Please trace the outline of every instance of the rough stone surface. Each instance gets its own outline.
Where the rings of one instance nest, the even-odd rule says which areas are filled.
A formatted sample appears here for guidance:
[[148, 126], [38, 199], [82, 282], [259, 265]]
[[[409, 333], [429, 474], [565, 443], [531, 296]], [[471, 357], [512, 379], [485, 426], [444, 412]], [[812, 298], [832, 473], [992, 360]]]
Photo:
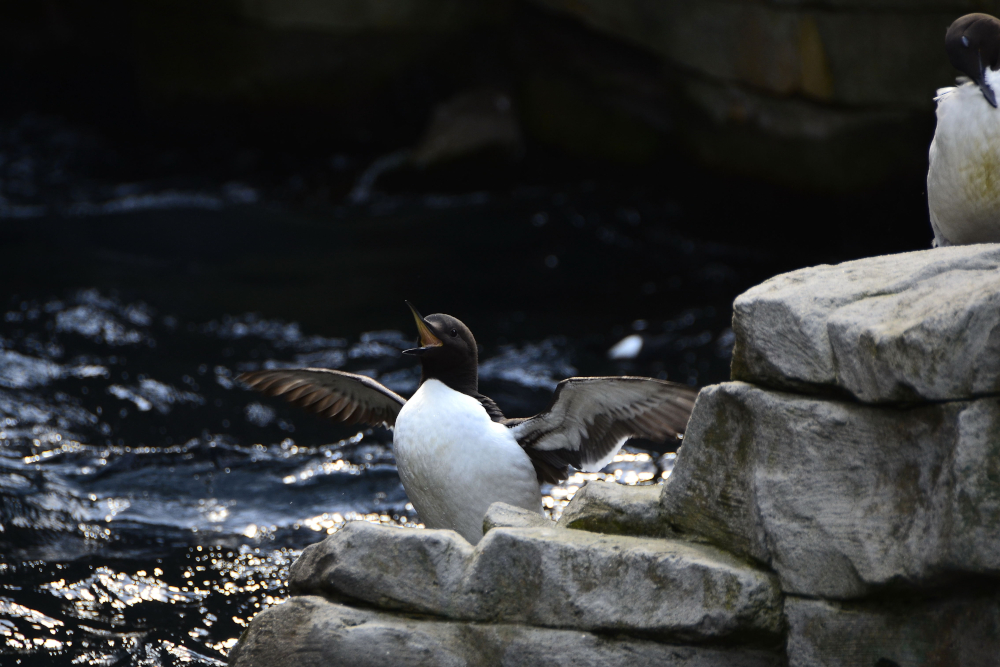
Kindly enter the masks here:
[[702, 389], [671, 478], [663, 489], [663, 507], [678, 530], [703, 536], [720, 547], [770, 565], [778, 573], [784, 590], [798, 594], [844, 599], [862, 596], [887, 583], [922, 586], [953, 573], [1000, 576], [1000, 398], [926, 405], [905, 409], [876, 407], [768, 391], [743, 383], [728, 383]]
[[742, 294], [734, 303], [735, 346], [733, 360], [733, 379], [792, 389], [830, 388], [845, 391], [864, 402], [896, 402], [956, 400], [1000, 392], [1000, 244], [988, 244], [945, 248], [859, 260], [832, 266], [813, 267], [777, 276]]
[[543, 515], [504, 503], [499, 502], [491, 504], [484, 518], [484, 534], [494, 528], [502, 528], [506, 527], [519, 528], [540, 527], [538, 528], [553, 527], [553, 522]]
[[493, 528], [474, 550], [454, 532], [405, 530], [354, 522], [321, 543], [307, 549], [291, 570], [290, 589], [297, 594], [322, 594], [337, 600], [360, 601], [386, 609], [432, 614], [453, 619], [524, 623], [541, 626], [634, 633], [666, 640], [775, 642], [782, 630], [781, 598], [776, 579], [714, 548], [675, 541], [604, 535], [560, 528]]
[[673, 535], [660, 503], [661, 486], [631, 486], [615, 483], [589, 482], [577, 492], [563, 512], [558, 524], [563, 527], [601, 533], [653, 537], [669, 537]]
[[361, 601], [384, 608], [463, 617], [473, 617], [461, 596], [465, 571], [473, 556], [473, 547], [453, 530], [411, 530], [379, 526], [362, 521], [348, 522], [340, 531], [323, 541], [308, 547], [290, 569], [289, 586], [292, 593], [322, 593], [335, 599]]
[[788, 657], [790, 667], [879, 667], [921, 665], [947, 667], [997, 667], [1000, 663], [1000, 597], [995, 595], [975, 597], [960, 596], [949, 599], [922, 602], [901, 600], [894, 603], [843, 604], [789, 597], [785, 602], [789, 622]]
[[487, 534], [479, 545], [468, 575], [466, 590], [479, 606], [481, 618], [545, 626], [640, 633], [658, 638], [697, 641], [712, 639], [766, 643], [779, 635], [783, 628], [780, 593], [773, 577], [715, 549], [677, 541], [605, 535], [557, 528], [537, 529], [496, 529]]
[[585, 667], [780, 667], [784, 659], [768, 651], [675, 646], [635, 638], [598, 636], [580, 631], [546, 629], [513, 624], [482, 624], [408, 618], [383, 612], [350, 608], [313, 596], [302, 596], [257, 615], [229, 657], [231, 667], [272, 667], [284, 664], [299, 667], [327, 667], [331, 665], [349, 665], [353, 667], [419, 666], [434, 667], [480, 667], [538, 665]]

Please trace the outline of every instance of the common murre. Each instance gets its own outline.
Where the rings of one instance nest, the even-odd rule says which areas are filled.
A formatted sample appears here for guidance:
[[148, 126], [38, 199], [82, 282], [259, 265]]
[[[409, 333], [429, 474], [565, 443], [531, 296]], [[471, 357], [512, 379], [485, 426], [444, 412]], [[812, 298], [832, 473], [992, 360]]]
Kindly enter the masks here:
[[946, 34], [945, 44], [950, 63], [969, 78], [959, 78], [957, 86], [939, 89], [936, 98], [937, 128], [930, 148], [927, 190], [930, 219], [934, 234], [933, 246], [957, 245], [1000, 241], [1000, 111], [997, 107], [997, 96], [1000, 91], [1000, 20], [990, 15], [977, 13], [964, 16], [953, 22]]
[[542, 513], [540, 483], [566, 480], [572, 467], [595, 472], [607, 465], [630, 436], [662, 441], [683, 434], [698, 390], [687, 386], [650, 378], [622, 376], [568, 378], [558, 384], [549, 409], [530, 418], [506, 419], [494, 401], [478, 392], [478, 349], [471, 331], [459, 320], [444, 313], [423, 317], [408, 303], [417, 323], [420, 347], [403, 351], [420, 359], [422, 371], [419, 388], [408, 401], [370, 378], [334, 370], [309, 368], [254, 371], [242, 374], [238, 379], [255, 389], [272, 396], [283, 396], [294, 404], [338, 421], [394, 427], [393, 450], [404, 489], [423, 523], [430, 528], [451, 528], [475, 545], [481, 538], [484, 515], [493, 502], [501, 502]]

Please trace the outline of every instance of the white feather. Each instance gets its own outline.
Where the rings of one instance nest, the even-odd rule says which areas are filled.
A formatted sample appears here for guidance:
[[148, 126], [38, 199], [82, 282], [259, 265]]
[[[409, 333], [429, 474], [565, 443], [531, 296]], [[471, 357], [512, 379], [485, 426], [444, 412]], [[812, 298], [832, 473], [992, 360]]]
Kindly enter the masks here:
[[[976, 84], [969, 82], [954, 88], [940, 90], [937, 99], [937, 127], [929, 152], [930, 165], [927, 180], [929, 209], [936, 245], [962, 244], [1000, 241], [1000, 110], [989, 105]], [[987, 70], [986, 81], [1000, 94], [1000, 73]]]
[[402, 483], [422, 522], [429, 528], [449, 528], [455, 530], [473, 544], [481, 540], [483, 518], [493, 502], [503, 502], [532, 511], [542, 512], [540, 491], [532, 463], [507, 427], [493, 421], [476, 399], [451, 389], [439, 380], [426, 380], [402, 408], [396, 420], [393, 449]]

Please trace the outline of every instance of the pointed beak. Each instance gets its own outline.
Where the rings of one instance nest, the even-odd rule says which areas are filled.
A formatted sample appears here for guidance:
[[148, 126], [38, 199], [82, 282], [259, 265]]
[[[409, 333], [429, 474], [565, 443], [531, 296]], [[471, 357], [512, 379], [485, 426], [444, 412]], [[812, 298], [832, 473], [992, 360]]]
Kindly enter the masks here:
[[418, 330], [420, 347], [404, 350], [402, 354], [418, 355], [422, 355], [435, 348], [442, 347], [443, 343], [432, 331], [428, 324], [414, 306], [410, 302], [404, 301], [410, 309], [415, 319], [416, 325]]
[[986, 79], [987, 67], [980, 60], [980, 71], [978, 76], [975, 80], [983, 95], [990, 105], [997, 109], [998, 106], [995, 92]]
[[996, 98], [995, 93], [988, 83], [987, 84], [984, 79], [983, 82], [979, 83], [979, 87], [983, 95], [990, 105], [997, 109], [998, 106]]

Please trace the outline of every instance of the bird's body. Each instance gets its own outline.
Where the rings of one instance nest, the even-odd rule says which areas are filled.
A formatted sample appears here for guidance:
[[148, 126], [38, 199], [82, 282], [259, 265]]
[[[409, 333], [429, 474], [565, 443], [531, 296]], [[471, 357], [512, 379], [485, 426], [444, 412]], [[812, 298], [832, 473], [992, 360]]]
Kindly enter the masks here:
[[418, 508], [421, 520], [428, 528], [452, 528], [474, 544], [482, 535], [483, 518], [492, 502], [503, 502], [535, 512], [542, 512], [540, 489], [531, 460], [504, 424], [493, 421], [480, 402], [433, 379], [424, 382], [402, 408], [396, 419], [393, 441], [393, 450], [402, 483], [413, 505]]
[[393, 450], [402, 484], [420, 519], [430, 528], [452, 528], [474, 545], [483, 536], [483, 519], [491, 503], [500, 502], [542, 513], [540, 483], [566, 480], [572, 467], [594, 472], [604, 467], [630, 436], [663, 440], [683, 433], [697, 393], [693, 388], [650, 378], [628, 377], [570, 378], [559, 383], [548, 410], [526, 419], [507, 419], [492, 400], [478, 392], [478, 353], [474, 337], [464, 324], [449, 315], [436, 314], [424, 318], [414, 309], [422, 347], [404, 352], [420, 357], [422, 369], [421, 384], [408, 401], [370, 378], [330, 369], [281, 369], [245, 373], [239, 378], [251, 387], [272, 395], [281, 395], [304, 408], [339, 421], [381, 424], [394, 429]]
[[936, 245], [954, 245], [1000, 241], [1000, 111], [989, 104], [975, 83], [968, 82], [956, 87], [939, 90], [937, 100], [937, 128], [930, 148], [927, 187], [929, 209]]
[[957, 245], [1000, 241], [1000, 111], [997, 107], [996, 95], [1000, 85], [1000, 21], [986, 14], [970, 14], [956, 20], [946, 33], [946, 50], [953, 65], [967, 76], [957, 86], [937, 90], [937, 127], [930, 147], [927, 186], [928, 205], [935, 246]]

